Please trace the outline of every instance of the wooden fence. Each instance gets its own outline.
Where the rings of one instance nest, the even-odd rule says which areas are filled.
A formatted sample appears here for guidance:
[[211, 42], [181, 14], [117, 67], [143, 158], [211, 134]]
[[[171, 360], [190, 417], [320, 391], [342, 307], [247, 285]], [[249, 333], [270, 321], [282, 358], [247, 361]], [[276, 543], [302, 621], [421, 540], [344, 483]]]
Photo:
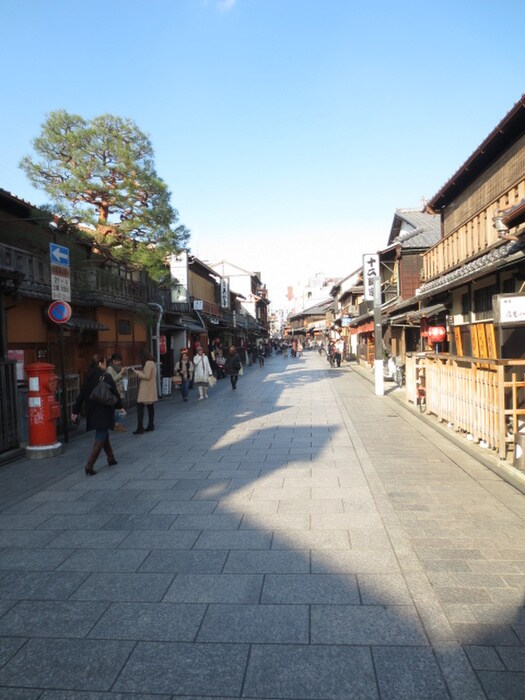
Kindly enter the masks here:
[[462, 431], [472, 436], [474, 441], [483, 443], [497, 451], [502, 459], [506, 458], [509, 446], [513, 444], [515, 434], [523, 428], [525, 416], [525, 360], [491, 360], [444, 355], [407, 356], [406, 370], [407, 382], [407, 399], [416, 404], [418, 387], [423, 380], [425, 387], [427, 412], [436, 415], [440, 421], [446, 422], [457, 431]]

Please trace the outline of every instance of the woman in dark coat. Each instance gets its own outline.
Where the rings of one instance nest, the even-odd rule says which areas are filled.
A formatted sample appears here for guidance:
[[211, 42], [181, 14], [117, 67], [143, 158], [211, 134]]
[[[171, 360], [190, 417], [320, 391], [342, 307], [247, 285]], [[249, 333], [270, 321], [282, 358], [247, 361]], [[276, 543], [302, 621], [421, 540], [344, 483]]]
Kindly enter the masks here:
[[[117, 388], [113, 379], [106, 371], [107, 366], [105, 358], [100, 359], [98, 355], [94, 355], [88, 373], [72, 410], [72, 421], [76, 422], [83, 403], [85, 402], [86, 418], [86, 431], [95, 430], [95, 442], [85, 468], [86, 475], [91, 476], [97, 473], [93, 467], [102, 449], [105, 451], [109, 466], [117, 464], [109, 439], [109, 430], [113, 430], [115, 421], [115, 408], [122, 408], [122, 403]], [[89, 397], [100, 381], [106, 382], [118, 401], [114, 407], [95, 404]]]
[[231, 386], [232, 384], [232, 390], [235, 390], [238, 378], [239, 372], [242, 366], [239, 354], [237, 352], [235, 347], [231, 346], [228, 353], [225, 364], [225, 370], [226, 374], [230, 376]]

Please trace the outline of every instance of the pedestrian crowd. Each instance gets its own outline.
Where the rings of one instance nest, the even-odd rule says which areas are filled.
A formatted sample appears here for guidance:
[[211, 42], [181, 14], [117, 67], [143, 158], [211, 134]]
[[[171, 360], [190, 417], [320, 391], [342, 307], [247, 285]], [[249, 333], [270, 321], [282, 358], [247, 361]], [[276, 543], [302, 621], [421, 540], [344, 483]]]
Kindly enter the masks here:
[[[85, 378], [72, 409], [71, 420], [77, 425], [82, 409], [85, 415], [87, 431], [94, 431], [95, 439], [85, 465], [85, 474], [90, 477], [97, 473], [94, 467], [101, 452], [105, 453], [109, 467], [117, 463], [110, 440], [110, 431], [126, 431], [125, 421], [126, 413], [125, 407], [129, 378], [134, 375], [137, 381], [137, 425], [132, 435], [141, 435], [155, 430], [155, 405], [158, 400], [158, 386], [157, 365], [151, 352], [144, 350], [141, 355], [140, 366], [123, 366], [121, 356], [114, 352], [109, 359], [97, 354], [93, 356]], [[208, 389], [220, 379], [229, 378], [232, 391], [236, 391], [239, 377], [243, 375], [243, 365], [264, 367], [265, 357], [273, 352], [283, 353], [287, 345], [264, 343], [236, 347], [232, 344], [225, 352], [219, 342], [215, 342], [208, 357], [200, 343], [195, 343], [193, 349], [183, 348], [175, 365], [171, 384], [179, 388], [182, 400], [187, 403], [192, 387], [198, 388], [198, 401], [209, 399]], [[296, 340], [291, 343], [292, 356], [300, 356], [303, 350], [302, 344]], [[145, 416], [148, 422], [144, 426]]]

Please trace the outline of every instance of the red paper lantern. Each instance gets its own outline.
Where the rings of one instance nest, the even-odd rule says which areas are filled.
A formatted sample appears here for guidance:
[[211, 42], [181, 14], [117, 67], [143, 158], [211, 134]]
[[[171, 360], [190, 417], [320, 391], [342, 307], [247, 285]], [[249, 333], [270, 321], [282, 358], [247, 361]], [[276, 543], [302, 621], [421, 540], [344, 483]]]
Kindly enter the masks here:
[[433, 344], [435, 343], [439, 343], [443, 342], [446, 338], [447, 333], [445, 327], [441, 326], [428, 326], [428, 338], [429, 342]]

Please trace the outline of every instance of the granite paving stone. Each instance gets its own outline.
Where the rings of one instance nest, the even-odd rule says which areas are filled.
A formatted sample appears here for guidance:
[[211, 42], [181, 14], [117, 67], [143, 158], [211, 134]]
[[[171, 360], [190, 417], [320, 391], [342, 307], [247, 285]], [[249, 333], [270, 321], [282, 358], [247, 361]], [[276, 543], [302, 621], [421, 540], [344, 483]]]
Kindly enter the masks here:
[[223, 603], [256, 604], [259, 600], [263, 579], [263, 575], [245, 574], [192, 574], [178, 573], [163, 599], [165, 601], [187, 603]]
[[91, 573], [76, 589], [70, 596], [70, 600], [85, 600], [114, 602], [119, 601], [158, 602], [162, 600], [174, 578], [172, 574], [140, 573], [131, 573]]
[[6, 600], [66, 600], [86, 579], [88, 574], [84, 573], [68, 572], [17, 571], [16, 571], [10, 571], [0, 579], [0, 599]]
[[236, 515], [235, 517], [229, 514], [212, 514], [210, 515], [178, 515], [171, 525], [169, 529], [178, 530], [208, 530], [212, 531], [225, 530], [238, 530], [244, 517], [240, 514]]
[[309, 611], [307, 605], [253, 605], [209, 604], [198, 634], [198, 642], [212, 642], [231, 643], [235, 642], [258, 643], [307, 643], [309, 635]]
[[56, 533], [48, 531], [38, 530], [0, 530], [0, 548], [34, 548], [44, 546], [48, 543], [56, 539]]
[[282, 699], [295, 698], [305, 700], [375, 700], [379, 698], [370, 650], [363, 647], [300, 645], [257, 645], [253, 647], [248, 666], [243, 696], [251, 698], [275, 698]]
[[99, 691], [107, 691], [112, 687], [134, 646], [132, 642], [105, 640], [103, 644], [96, 641], [83, 639], [53, 639], [33, 638], [28, 641], [0, 671], [0, 687], [42, 688]]
[[92, 627], [107, 608], [107, 604], [98, 602], [62, 601], [21, 601], [14, 606], [0, 618], [0, 635], [10, 636], [41, 637], [85, 637]]
[[96, 530], [92, 531], [72, 530], [57, 534], [54, 538], [48, 545], [49, 548], [66, 548], [72, 550], [80, 548], [115, 548], [122, 543], [128, 533], [126, 532], [113, 532]]
[[69, 549], [23, 548], [10, 547], [2, 550], [0, 554], [0, 567], [4, 570], [33, 571], [53, 571], [61, 564], [68, 559], [74, 550]]
[[150, 530], [137, 530], [128, 533], [119, 545], [119, 549], [147, 549], [145, 550], [176, 549], [188, 550], [193, 547], [199, 538], [199, 531], [193, 530], [166, 531]]
[[353, 604], [358, 605], [360, 601], [359, 590], [355, 576], [340, 574], [266, 574], [264, 584], [261, 599], [262, 604]]
[[26, 641], [23, 637], [15, 636], [11, 637], [2, 635], [0, 638], [0, 667], [4, 666], [25, 643]]
[[[465, 652], [472, 666], [476, 670], [501, 671], [505, 670], [505, 666], [502, 659], [501, 649], [506, 649], [506, 647], [496, 649], [495, 647], [489, 646], [465, 646]], [[511, 646], [511, 652], [513, 649]]]
[[242, 686], [249, 649], [248, 645], [235, 644], [163, 643], [156, 642], [152, 643], [140, 642], [135, 648], [113, 687], [113, 691], [119, 692], [148, 693], [171, 693], [175, 695], [206, 695], [217, 698], [232, 696], [240, 699]]
[[403, 646], [386, 647], [376, 646], [372, 652], [377, 675], [381, 700], [422, 700], [449, 700], [450, 696], [438, 665], [431, 649], [418, 647], [410, 648]]
[[[108, 693], [100, 692], [93, 693], [82, 691], [78, 692], [74, 691], [55, 691], [45, 690], [43, 694], [38, 696], [39, 700], [138, 700], [136, 693]], [[172, 694], [148, 694], [140, 694], [140, 700], [172, 700]], [[190, 700], [196, 700], [194, 697]], [[180, 696], [176, 699], [179, 700]]]
[[127, 571], [132, 572], [138, 569], [144, 560], [148, 555], [148, 550], [143, 550], [119, 549], [115, 548], [109, 549], [79, 549], [72, 553], [57, 569], [61, 571], [71, 571], [110, 572]]
[[410, 606], [388, 606], [314, 605], [311, 609], [311, 635], [312, 643], [325, 644], [353, 644], [376, 645], [384, 644], [425, 645], [427, 641], [423, 627], [415, 610]]
[[42, 697], [44, 697], [40, 689], [34, 690], [15, 689], [15, 688], [4, 689], [0, 688], [0, 700], [41, 700]]
[[102, 615], [89, 634], [89, 638], [108, 639], [147, 640], [170, 641], [192, 641], [195, 637], [200, 626], [206, 607], [201, 604], [149, 603], [125, 603], [112, 603]]
[[130, 531], [137, 530], [153, 530], [157, 531], [170, 529], [176, 520], [178, 516], [164, 515], [154, 515], [138, 513], [132, 513], [126, 511], [112, 517], [101, 529]]
[[224, 569], [224, 573], [307, 573], [309, 570], [309, 559], [307, 550], [290, 552], [281, 550], [261, 551], [249, 551], [237, 550], [229, 553]]
[[149, 553], [140, 567], [141, 572], [195, 573], [219, 573], [222, 571], [228, 555], [228, 551], [222, 551], [202, 550], [198, 551], [170, 550], [154, 550]]
[[478, 675], [488, 700], [525, 700], [525, 673], [508, 672], [504, 673], [497, 671], [480, 671]]

